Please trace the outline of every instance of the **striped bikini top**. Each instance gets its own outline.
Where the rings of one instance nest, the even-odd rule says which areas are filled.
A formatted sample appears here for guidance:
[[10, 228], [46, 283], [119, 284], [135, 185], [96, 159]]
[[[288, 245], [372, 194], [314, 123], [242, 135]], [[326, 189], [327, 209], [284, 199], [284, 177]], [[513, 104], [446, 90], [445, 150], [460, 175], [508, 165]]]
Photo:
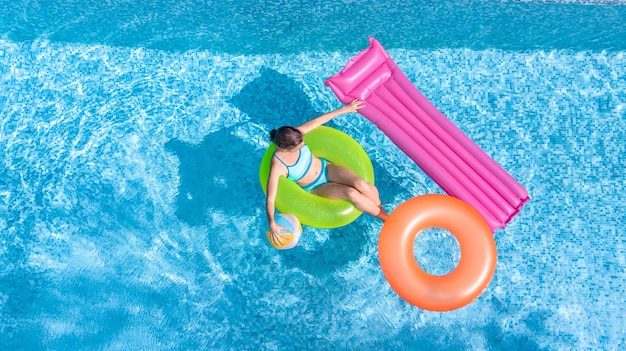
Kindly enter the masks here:
[[308, 172], [312, 164], [313, 157], [308, 145], [304, 144], [299, 150], [299, 156], [296, 162], [292, 165], [288, 165], [275, 154], [274, 155], [281, 163], [287, 167], [288, 173], [287, 178], [296, 182], [302, 179]]

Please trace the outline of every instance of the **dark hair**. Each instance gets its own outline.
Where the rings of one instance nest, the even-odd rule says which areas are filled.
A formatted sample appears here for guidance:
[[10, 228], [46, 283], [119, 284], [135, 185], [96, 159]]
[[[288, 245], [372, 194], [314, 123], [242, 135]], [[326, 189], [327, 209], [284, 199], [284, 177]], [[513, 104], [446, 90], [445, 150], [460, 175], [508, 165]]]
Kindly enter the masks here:
[[295, 147], [302, 143], [303, 139], [303, 135], [301, 131], [296, 128], [289, 126], [284, 126], [277, 129], [270, 130], [270, 141], [276, 144], [277, 147], [283, 149], [287, 149]]

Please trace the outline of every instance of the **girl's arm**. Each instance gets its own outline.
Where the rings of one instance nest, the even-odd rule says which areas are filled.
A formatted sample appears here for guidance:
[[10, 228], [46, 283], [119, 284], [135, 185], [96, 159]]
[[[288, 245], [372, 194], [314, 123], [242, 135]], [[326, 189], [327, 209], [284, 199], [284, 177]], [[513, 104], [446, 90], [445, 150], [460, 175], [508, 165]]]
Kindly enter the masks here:
[[272, 157], [266, 190], [267, 191], [266, 202], [266, 213], [271, 235], [271, 240], [282, 245], [284, 239], [288, 239], [280, 231], [287, 229], [277, 224], [274, 217], [275, 209], [275, 200], [277, 192], [279, 176], [287, 174], [282, 174], [275, 160]]
[[301, 125], [297, 127], [303, 134], [305, 134], [317, 127], [326, 123], [339, 115], [356, 111], [364, 106], [364, 102], [359, 100], [355, 100], [348, 104], [338, 109], [327, 113], [308, 121]]

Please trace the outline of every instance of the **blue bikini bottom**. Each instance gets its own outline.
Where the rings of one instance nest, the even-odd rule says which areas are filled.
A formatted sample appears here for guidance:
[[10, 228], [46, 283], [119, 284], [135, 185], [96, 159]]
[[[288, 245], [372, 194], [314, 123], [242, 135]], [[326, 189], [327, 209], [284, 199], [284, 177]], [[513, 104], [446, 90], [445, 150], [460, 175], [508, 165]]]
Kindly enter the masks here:
[[328, 182], [328, 174], [327, 163], [328, 161], [322, 158], [321, 161], [321, 169], [320, 173], [316, 179], [312, 182], [306, 186], [302, 186], [303, 189], [309, 192], [318, 187]]

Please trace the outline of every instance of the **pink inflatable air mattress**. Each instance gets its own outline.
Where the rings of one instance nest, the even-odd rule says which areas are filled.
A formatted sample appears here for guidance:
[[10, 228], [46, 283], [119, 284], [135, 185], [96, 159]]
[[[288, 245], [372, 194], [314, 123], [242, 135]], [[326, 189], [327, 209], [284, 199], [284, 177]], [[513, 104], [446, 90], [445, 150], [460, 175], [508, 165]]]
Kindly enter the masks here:
[[356, 99], [364, 100], [367, 106], [358, 111], [376, 125], [385, 134], [449, 195], [459, 198], [474, 207], [486, 220], [492, 232], [504, 227], [520, 210], [529, 199], [528, 193], [518, 182], [472, 141], [419, 92], [376, 40], [370, 37], [370, 47], [359, 53], [347, 63], [344, 69], [330, 78], [325, 83], [344, 104]]

